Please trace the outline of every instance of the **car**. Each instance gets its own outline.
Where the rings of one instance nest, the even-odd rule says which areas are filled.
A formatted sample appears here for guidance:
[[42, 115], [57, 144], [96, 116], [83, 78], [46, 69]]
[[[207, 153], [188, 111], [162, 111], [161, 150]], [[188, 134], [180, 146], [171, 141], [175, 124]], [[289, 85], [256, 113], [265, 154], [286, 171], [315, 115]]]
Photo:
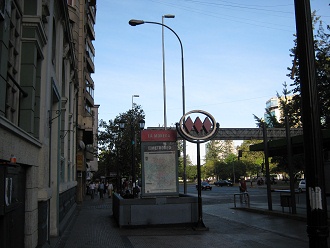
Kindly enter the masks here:
[[[201, 183], [201, 190], [209, 190], [207, 189], [212, 190], [212, 187], [208, 182], [204, 181], [202, 182]], [[196, 184], [196, 189], [198, 189], [198, 184]]]
[[301, 180], [299, 183], [298, 190], [299, 192], [306, 191], [306, 181], [305, 180]]
[[214, 181], [214, 185], [219, 187], [220, 185], [220, 187], [225, 186], [233, 186], [233, 183], [227, 180], [219, 180], [215, 182]]

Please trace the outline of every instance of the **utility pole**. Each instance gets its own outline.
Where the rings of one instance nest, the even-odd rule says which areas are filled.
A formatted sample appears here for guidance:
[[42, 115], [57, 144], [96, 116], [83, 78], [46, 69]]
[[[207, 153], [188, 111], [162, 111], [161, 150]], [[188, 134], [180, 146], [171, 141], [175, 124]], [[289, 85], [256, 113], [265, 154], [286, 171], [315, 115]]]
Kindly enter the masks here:
[[325, 194], [324, 164], [322, 150], [322, 141], [320, 120], [317, 89], [315, 63], [315, 55], [313, 37], [312, 20], [309, 0], [295, 0], [296, 27], [297, 33], [297, 43], [299, 63], [302, 109], [303, 136], [304, 144], [305, 165], [306, 187], [307, 226], [307, 231], [309, 238], [309, 247], [314, 248], [328, 247], [327, 243], [327, 239], [329, 235], [329, 229], [327, 223], [327, 206]]

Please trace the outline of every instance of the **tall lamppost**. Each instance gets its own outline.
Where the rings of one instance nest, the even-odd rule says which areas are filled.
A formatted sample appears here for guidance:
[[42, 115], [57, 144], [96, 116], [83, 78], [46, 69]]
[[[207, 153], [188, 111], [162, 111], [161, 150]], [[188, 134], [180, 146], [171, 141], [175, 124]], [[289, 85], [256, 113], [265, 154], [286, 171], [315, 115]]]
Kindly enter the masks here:
[[[134, 192], [136, 180], [135, 177], [135, 139], [136, 141], [135, 136], [134, 119], [133, 112], [134, 114], [134, 103], [133, 101], [134, 97], [139, 97], [139, 95], [132, 95], [132, 111], [131, 128], [131, 135], [132, 155], [132, 160], [131, 158], [132, 164], [132, 192], [133, 196], [135, 195]], [[140, 126], [140, 128], [144, 129], [144, 121], [142, 119], [143, 123], [139, 122]], [[141, 126], [142, 124], [143, 124], [143, 126]]]
[[167, 127], [167, 123], [166, 108], [166, 88], [165, 71], [165, 56], [164, 39], [164, 18], [175, 18], [175, 15], [167, 14], [162, 16], [162, 53], [163, 71], [163, 89], [164, 107], [164, 129], [168, 128]]
[[117, 159], [116, 164], [116, 191], [117, 193], [121, 192], [120, 188], [121, 182], [120, 184], [119, 167], [119, 146], [120, 148], [119, 134], [115, 133], [117, 134], [114, 134], [114, 138], [115, 150]]
[[134, 96], [135, 97], [139, 97], [139, 95], [132, 95], [132, 112], [133, 110], [134, 106], [133, 103], [134, 105], [133, 101]]
[[[181, 68], [182, 72], [181, 76], [182, 80], [182, 101], [183, 115], [185, 115], [185, 96], [184, 77], [184, 65], [183, 46], [180, 38], [174, 30], [168, 26], [162, 23], [148, 21], [131, 19], [129, 22], [129, 25], [134, 26], [135, 26], [147, 23], [152, 24], [160, 25], [167, 28], [174, 33], [174, 34], [177, 38], [180, 44], [181, 52]], [[185, 195], [187, 193], [186, 174], [186, 140], [183, 140], [183, 148], [184, 168], [184, 191]]]

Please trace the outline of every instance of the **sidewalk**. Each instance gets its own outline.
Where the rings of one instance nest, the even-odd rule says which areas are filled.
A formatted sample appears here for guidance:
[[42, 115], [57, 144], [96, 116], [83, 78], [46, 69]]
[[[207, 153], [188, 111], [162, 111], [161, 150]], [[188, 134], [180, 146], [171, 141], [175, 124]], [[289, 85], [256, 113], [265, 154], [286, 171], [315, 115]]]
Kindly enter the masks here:
[[252, 202], [249, 209], [239, 203], [235, 209], [233, 203], [203, 205], [203, 222], [209, 231], [195, 231], [191, 227], [177, 226], [156, 227], [122, 228], [118, 228], [112, 216], [112, 203], [111, 199], [106, 199], [102, 200], [96, 199], [92, 200], [87, 197], [82, 205], [78, 207], [73, 220], [60, 238], [52, 241], [51, 246], [55, 248], [82, 248], [97, 247], [104, 248], [108, 247], [127, 248], [136, 248], [153, 247], [157, 248], [180, 247], [180, 248], [219, 247], [233, 248], [242, 247], [264, 248], [271, 247], [309, 247], [309, 241], [306, 230], [306, 226], [305, 215], [301, 209], [297, 210], [298, 219], [288, 218], [291, 216], [286, 213], [282, 214], [282, 208], [270, 212], [277, 213], [276, 216], [267, 214], [267, 204], [254, 206]]

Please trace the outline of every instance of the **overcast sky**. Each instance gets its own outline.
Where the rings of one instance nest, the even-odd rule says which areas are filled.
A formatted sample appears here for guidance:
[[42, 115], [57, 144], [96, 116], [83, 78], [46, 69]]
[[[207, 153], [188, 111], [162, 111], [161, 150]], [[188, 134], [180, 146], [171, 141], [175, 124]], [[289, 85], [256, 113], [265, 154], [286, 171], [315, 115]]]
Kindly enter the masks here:
[[[162, 29], [160, 25], [146, 24], [133, 27], [128, 24], [130, 18], [161, 23], [163, 14], [175, 14], [175, 19], [164, 19], [164, 23], [173, 29], [182, 40], [184, 60], [185, 112], [198, 109], [210, 112], [222, 128], [239, 127], [256, 127], [253, 114], [263, 118], [266, 101], [282, 91], [282, 83], [290, 84], [291, 80], [286, 76], [288, 72], [287, 67], [293, 66], [289, 51], [294, 45], [295, 24], [294, 1], [282, 0], [252, 0], [248, 1], [194, 0], [103, 0], [97, 2], [97, 12], [95, 29], [96, 37], [94, 44], [96, 52], [95, 63], [95, 73], [92, 77], [95, 83], [95, 104], [100, 104], [99, 118], [107, 121], [132, 108], [132, 95], [140, 95], [133, 98], [135, 103], [142, 106], [146, 116], [146, 127], [164, 126], [164, 102], [162, 60]], [[165, 28], [166, 100], [167, 126], [172, 126], [179, 121], [183, 113], [182, 105], [181, 54], [179, 41], [173, 32]], [[311, 8], [316, 11], [326, 25], [330, 25], [330, 9], [328, 0], [311, 0]], [[191, 157], [195, 160], [194, 150], [196, 145], [188, 145]]]

